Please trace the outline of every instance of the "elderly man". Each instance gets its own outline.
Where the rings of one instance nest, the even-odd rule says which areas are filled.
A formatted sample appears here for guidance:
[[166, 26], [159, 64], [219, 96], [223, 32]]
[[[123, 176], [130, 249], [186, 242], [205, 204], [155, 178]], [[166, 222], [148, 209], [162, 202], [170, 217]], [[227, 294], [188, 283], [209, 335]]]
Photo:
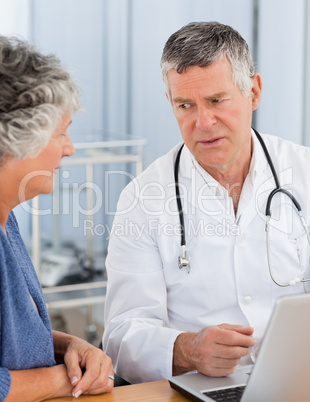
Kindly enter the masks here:
[[[233, 372], [238, 364], [247, 364], [254, 360], [275, 301], [279, 296], [306, 291], [309, 274], [309, 239], [294, 209], [292, 194], [298, 199], [308, 226], [309, 218], [309, 182], [306, 177], [309, 149], [268, 135], [260, 135], [251, 128], [252, 114], [261, 101], [262, 81], [260, 75], [255, 72], [248, 46], [240, 34], [230, 27], [214, 22], [189, 23], [169, 38], [163, 52], [161, 63], [167, 96], [177, 120], [184, 144], [179, 144], [166, 155], [157, 160], [128, 186], [121, 195], [114, 224], [124, 228], [123, 236], [115, 234], [111, 239], [107, 257], [108, 288], [105, 312], [106, 327], [103, 339], [104, 349], [112, 358], [116, 372], [130, 382], [150, 381], [195, 370], [210, 376], [225, 376]], [[270, 229], [266, 242], [265, 221], [266, 204]], [[276, 188], [272, 198], [268, 195]]]

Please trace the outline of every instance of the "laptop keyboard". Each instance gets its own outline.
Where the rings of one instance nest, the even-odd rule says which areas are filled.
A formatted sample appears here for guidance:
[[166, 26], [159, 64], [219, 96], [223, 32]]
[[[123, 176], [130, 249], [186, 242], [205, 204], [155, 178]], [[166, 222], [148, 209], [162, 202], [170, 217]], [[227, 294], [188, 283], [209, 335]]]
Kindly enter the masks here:
[[204, 392], [203, 394], [207, 396], [217, 402], [238, 402], [240, 401], [245, 388], [245, 386], [239, 386], [237, 387], [229, 388], [212, 391]]

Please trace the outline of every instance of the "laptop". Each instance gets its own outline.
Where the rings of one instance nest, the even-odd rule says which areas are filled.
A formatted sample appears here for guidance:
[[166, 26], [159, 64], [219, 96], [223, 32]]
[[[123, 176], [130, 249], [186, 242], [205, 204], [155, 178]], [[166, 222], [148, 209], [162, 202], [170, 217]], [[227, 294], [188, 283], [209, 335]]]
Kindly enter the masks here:
[[209, 377], [199, 373], [185, 374], [169, 378], [170, 386], [184, 395], [192, 401], [221, 401], [226, 402], [230, 401], [253, 402], [301, 402], [310, 401], [310, 294], [301, 294], [303, 295], [286, 296], [277, 300], [255, 363], [250, 374], [241, 366], [237, 368], [236, 372], [230, 376], [218, 378]]

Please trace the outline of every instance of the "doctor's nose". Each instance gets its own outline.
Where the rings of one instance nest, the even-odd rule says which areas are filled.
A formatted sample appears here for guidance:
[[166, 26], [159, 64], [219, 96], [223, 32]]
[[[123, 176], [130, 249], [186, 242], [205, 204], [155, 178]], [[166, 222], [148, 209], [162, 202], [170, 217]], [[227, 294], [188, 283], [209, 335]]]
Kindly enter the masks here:
[[216, 123], [216, 119], [212, 111], [211, 111], [207, 108], [204, 107], [204, 108], [199, 109], [197, 113], [196, 123], [196, 127], [203, 130], [209, 129], [210, 127]]

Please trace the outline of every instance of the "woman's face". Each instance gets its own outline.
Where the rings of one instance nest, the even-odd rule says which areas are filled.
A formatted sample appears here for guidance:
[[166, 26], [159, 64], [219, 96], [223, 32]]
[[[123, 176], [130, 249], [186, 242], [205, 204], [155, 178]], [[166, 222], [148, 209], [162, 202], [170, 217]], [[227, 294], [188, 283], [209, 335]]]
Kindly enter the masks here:
[[71, 140], [68, 134], [67, 130], [72, 121], [71, 114], [68, 112], [63, 115], [62, 120], [52, 135], [48, 144], [44, 150], [39, 155], [34, 158], [27, 158], [20, 161], [16, 161], [15, 172], [19, 178], [19, 201], [22, 202], [30, 199], [40, 194], [46, 194], [52, 192], [54, 185], [54, 178], [58, 171], [62, 158], [66, 156], [70, 156], [74, 154], [75, 150]]

